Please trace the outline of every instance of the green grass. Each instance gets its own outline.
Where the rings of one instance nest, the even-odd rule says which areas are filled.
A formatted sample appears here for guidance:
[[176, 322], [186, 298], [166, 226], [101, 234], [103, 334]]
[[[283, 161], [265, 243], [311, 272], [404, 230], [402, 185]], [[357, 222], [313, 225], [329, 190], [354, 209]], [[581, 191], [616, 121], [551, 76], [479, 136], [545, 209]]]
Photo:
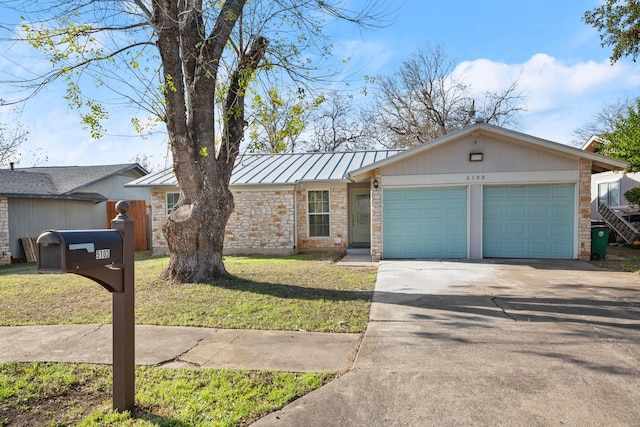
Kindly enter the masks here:
[[203, 369], [196, 370], [141, 367], [136, 368], [136, 407], [134, 411], [119, 413], [111, 411], [111, 370], [109, 366], [81, 364], [40, 363], [14, 363], [0, 365], [0, 426], [16, 425], [63, 426], [231, 426], [246, 425], [320, 386], [331, 380], [333, 375], [325, 374], [248, 371], [238, 371]]
[[[136, 367], [136, 408], [133, 412], [117, 413], [111, 411], [111, 366], [50, 363], [12, 363], [0, 365], [0, 427], [11, 425], [66, 426], [240, 426], [250, 423], [333, 379], [334, 374], [243, 371], [204, 369], [191, 370], [144, 367]], [[156, 279], [169, 260], [138, 254], [136, 265], [136, 323], [162, 325], [345, 332], [362, 332], [366, 327], [377, 268], [352, 268], [339, 266], [318, 256], [268, 257], [226, 257], [225, 264], [232, 277], [214, 284], [173, 284]], [[37, 274], [34, 264], [20, 264], [0, 268], [0, 326], [111, 322], [111, 294], [91, 280], [71, 274]]]
[[[355, 268], [338, 266], [317, 256], [300, 255], [288, 257], [226, 257], [225, 264], [232, 277], [212, 284], [177, 284], [162, 281], [156, 278], [168, 263], [168, 258], [152, 258], [144, 256], [136, 261], [136, 324], [279, 330], [299, 330], [329, 332], [363, 332], [367, 325], [371, 299], [376, 277], [376, 267]], [[0, 268], [0, 326], [55, 324], [111, 323], [111, 296], [105, 289], [88, 279], [72, 274], [37, 274], [33, 263]]]

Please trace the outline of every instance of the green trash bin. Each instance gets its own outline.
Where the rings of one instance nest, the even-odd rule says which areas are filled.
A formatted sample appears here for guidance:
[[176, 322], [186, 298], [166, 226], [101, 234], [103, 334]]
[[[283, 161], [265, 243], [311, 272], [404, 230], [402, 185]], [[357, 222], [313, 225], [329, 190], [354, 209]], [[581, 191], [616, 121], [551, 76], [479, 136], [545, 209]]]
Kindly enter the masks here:
[[606, 250], [608, 243], [609, 229], [605, 227], [593, 227], [591, 230], [591, 260], [604, 260], [606, 256]]

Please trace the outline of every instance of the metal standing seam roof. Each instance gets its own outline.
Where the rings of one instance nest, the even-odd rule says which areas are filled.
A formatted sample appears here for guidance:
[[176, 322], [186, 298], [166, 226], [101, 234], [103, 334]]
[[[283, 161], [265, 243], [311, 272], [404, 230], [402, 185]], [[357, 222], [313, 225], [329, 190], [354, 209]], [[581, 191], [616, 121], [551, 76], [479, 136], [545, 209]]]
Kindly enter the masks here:
[[[231, 180], [231, 185], [282, 184], [292, 184], [303, 181], [348, 181], [348, 172], [358, 169], [400, 153], [405, 150], [378, 150], [372, 151], [317, 153], [256, 154], [248, 154], [237, 157]], [[128, 186], [165, 187], [177, 187], [178, 184], [172, 169], [170, 168], [165, 170], [149, 174], [125, 185]]]

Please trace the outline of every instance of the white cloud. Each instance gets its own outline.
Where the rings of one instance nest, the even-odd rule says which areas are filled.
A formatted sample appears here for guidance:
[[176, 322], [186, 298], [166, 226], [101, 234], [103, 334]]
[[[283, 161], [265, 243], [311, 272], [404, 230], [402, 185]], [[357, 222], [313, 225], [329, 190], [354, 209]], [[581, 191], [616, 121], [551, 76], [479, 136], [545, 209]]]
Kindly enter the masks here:
[[360, 68], [355, 72], [374, 76], [381, 72], [386, 67], [388, 67], [390, 59], [394, 56], [394, 50], [389, 48], [388, 44], [374, 41], [365, 41], [361, 39], [345, 39], [338, 42], [335, 47], [335, 55], [339, 58], [349, 58], [348, 68]]
[[634, 64], [620, 62], [612, 66], [608, 61], [598, 62], [591, 60], [587, 61], [567, 63], [543, 53], [538, 53], [522, 64], [507, 64], [486, 59], [479, 59], [460, 63], [454, 72], [477, 91], [496, 90], [506, 87], [513, 79], [519, 76], [519, 88], [526, 91], [526, 102], [527, 112], [522, 114], [523, 131], [533, 135], [566, 143], [571, 140], [573, 130], [585, 123], [605, 105], [621, 98], [640, 95], [640, 67]]

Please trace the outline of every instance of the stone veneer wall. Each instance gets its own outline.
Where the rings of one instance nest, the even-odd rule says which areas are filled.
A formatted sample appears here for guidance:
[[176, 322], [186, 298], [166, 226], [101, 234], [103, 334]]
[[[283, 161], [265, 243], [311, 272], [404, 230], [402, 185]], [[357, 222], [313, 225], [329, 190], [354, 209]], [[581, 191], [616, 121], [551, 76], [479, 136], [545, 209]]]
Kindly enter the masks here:
[[[310, 190], [329, 190], [330, 210], [330, 237], [308, 237], [308, 231], [307, 210], [308, 212], [307, 195], [308, 189], [298, 189], [296, 192], [297, 197], [298, 235], [298, 252], [320, 252], [333, 251], [344, 252], [348, 246], [349, 242], [348, 233], [349, 226], [348, 219], [348, 192], [346, 184], [344, 187], [314, 187]], [[334, 241], [335, 238], [341, 238], [341, 243], [336, 247]]]
[[0, 198], [0, 265], [7, 265], [11, 263], [10, 240], [9, 231], [8, 198]]
[[[294, 231], [295, 227], [293, 189], [273, 190], [233, 190], [235, 209], [231, 215], [225, 230], [225, 254], [248, 254], [252, 253], [271, 254], [291, 254], [296, 252]], [[152, 243], [154, 255], [168, 255], [168, 247], [162, 229], [162, 225], [166, 219], [166, 194], [177, 190], [152, 189], [151, 193], [152, 223]], [[333, 239], [329, 248], [333, 248]]]
[[227, 224], [225, 234], [225, 253], [290, 254], [294, 253], [294, 207], [293, 190], [280, 189], [282, 190], [233, 190], [235, 208]]
[[579, 212], [578, 219], [578, 258], [582, 260], [589, 260], [591, 253], [591, 175], [592, 161], [587, 159], [580, 159], [580, 173], [578, 186], [579, 190], [579, 204], [578, 208]]
[[[382, 253], [382, 177], [379, 169], [372, 171], [371, 182], [371, 255], [374, 262], [380, 261]], [[377, 190], [373, 185], [374, 180], [378, 180], [379, 186]]]

